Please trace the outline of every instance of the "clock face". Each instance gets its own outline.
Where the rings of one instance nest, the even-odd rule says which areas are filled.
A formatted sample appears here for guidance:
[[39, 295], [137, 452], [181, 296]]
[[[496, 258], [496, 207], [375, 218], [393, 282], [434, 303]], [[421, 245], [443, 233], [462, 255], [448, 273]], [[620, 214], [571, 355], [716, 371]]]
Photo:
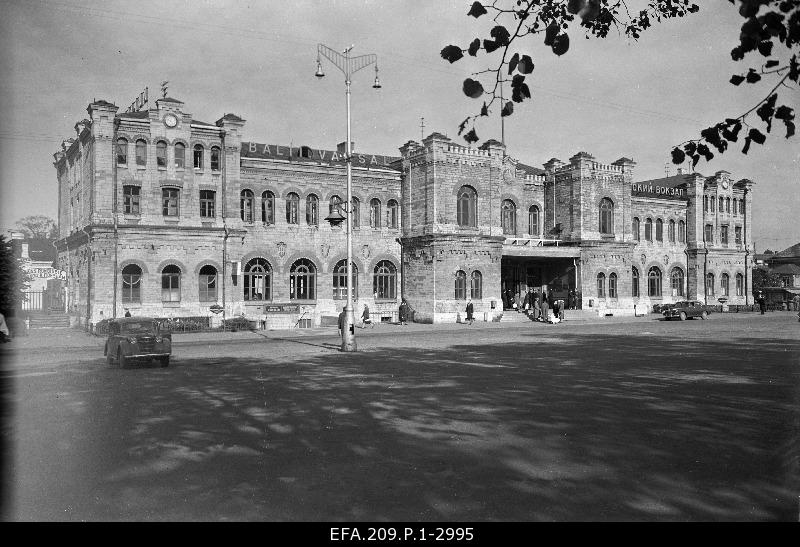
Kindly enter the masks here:
[[727, 181], [723, 181], [722, 183], [722, 187], [723, 189], [727, 189], [728, 187], [728, 183]]
[[172, 114], [167, 114], [164, 118], [164, 122], [166, 126], [171, 128], [176, 126], [178, 124], [178, 120], [176, 116]]

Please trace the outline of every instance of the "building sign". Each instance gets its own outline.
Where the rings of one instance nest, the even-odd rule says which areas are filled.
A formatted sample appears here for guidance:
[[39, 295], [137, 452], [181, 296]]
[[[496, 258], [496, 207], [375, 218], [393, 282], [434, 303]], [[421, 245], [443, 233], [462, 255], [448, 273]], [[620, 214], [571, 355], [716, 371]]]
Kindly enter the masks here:
[[276, 304], [274, 305], [264, 305], [264, 313], [297, 313], [301, 310], [299, 305], [285, 304]]
[[[241, 150], [241, 158], [279, 159], [293, 161], [310, 161], [318, 163], [337, 164], [346, 165], [346, 154], [328, 150], [314, 149], [307, 147], [288, 146], [243, 142]], [[392, 163], [401, 159], [400, 157], [356, 153], [352, 153], [352, 167], [373, 168], [388, 168]]]
[[685, 189], [681, 188], [666, 186], [662, 186], [645, 183], [632, 183], [632, 195], [646, 197], [655, 197], [665, 199], [688, 199], [688, 197]]
[[66, 271], [60, 270], [50, 267], [26, 267], [26, 272], [32, 277], [37, 278], [66, 280]]

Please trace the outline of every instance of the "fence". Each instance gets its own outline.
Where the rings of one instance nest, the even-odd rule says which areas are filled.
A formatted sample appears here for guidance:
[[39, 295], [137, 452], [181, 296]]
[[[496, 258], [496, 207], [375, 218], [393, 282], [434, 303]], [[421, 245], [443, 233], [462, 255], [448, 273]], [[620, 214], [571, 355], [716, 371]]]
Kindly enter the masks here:
[[[703, 307], [712, 313], [739, 313], [760, 312], [760, 307], [758, 304], [744, 305], [729, 305], [724, 312], [722, 305], [710, 305], [710, 304]], [[783, 303], [766, 303], [766, 311], [774, 312], [777, 311], [787, 311]], [[653, 307], [653, 313], [660, 313], [666, 308], [673, 305], [671, 304], [655, 304]]]
[[22, 311], [61, 312], [65, 312], [65, 307], [62, 292], [59, 288], [59, 290], [25, 291], [22, 306]]

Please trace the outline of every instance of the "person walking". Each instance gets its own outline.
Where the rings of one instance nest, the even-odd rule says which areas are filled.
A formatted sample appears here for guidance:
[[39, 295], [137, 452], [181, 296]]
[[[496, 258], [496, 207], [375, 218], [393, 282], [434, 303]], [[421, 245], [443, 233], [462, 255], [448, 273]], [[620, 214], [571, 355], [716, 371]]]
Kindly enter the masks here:
[[407, 325], [408, 313], [408, 306], [404, 298], [401, 303], [399, 310], [399, 320], [401, 325]]
[[800, 311], [800, 295], [795, 295], [793, 299], [793, 310], [796, 311]]
[[339, 335], [342, 336], [346, 325], [346, 316], [345, 307], [343, 306], [342, 310], [339, 315], [338, 318], [338, 325]]
[[472, 302], [470, 298], [466, 306], [466, 320], [471, 326], [474, 320], [473, 314], [474, 310], [474, 307]]
[[758, 298], [758, 302], [760, 309], [760, 314], [764, 316], [766, 309], [766, 300], [764, 296], [763, 292], [759, 292]]
[[549, 308], [549, 303], [547, 298], [545, 294], [543, 294], [542, 303], [542, 321], [547, 322], [549, 322], [550, 311]]
[[565, 302], [563, 299], [559, 299], [556, 301], [556, 305], [558, 310], [558, 316], [560, 321], [564, 321], [565, 319]]
[[541, 296], [538, 291], [538, 289], [535, 289], [533, 297], [533, 312], [534, 318], [533, 316], [534, 321], [539, 321], [541, 317]]
[[365, 304], [364, 309], [362, 313], [362, 320], [363, 324], [362, 328], [366, 328], [368, 325], [374, 328], [374, 325], [370, 317], [370, 313], [369, 308], [367, 304]]

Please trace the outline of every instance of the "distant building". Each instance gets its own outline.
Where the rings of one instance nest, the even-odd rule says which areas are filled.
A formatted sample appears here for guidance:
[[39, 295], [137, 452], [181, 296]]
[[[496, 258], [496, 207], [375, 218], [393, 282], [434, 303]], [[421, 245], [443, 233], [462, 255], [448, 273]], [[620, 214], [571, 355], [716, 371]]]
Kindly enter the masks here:
[[[357, 313], [367, 303], [375, 317], [394, 320], [402, 295], [409, 301], [416, 321], [451, 322], [471, 298], [478, 319], [497, 319], [514, 298], [536, 288], [563, 300], [574, 289], [580, 306], [600, 314], [628, 314], [685, 298], [742, 305], [751, 301], [752, 233], [752, 181], [735, 181], [723, 170], [708, 178], [696, 173], [634, 183], [632, 159], [623, 158], [606, 165], [583, 151], [564, 162], [552, 158], [540, 170], [508, 156], [502, 143], [491, 139], [476, 149], [462, 146], [435, 132], [420, 142], [410, 141], [400, 147], [400, 157], [353, 152], [353, 249]], [[128, 307], [135, 315], [208, 316], [213, 305], [223, 308], [225, 316], [244, 315], [274, 328], [317, 325], [337, 315], [346, 300], [345, 235], [342, 227], [332, 227], [323, 219], [344, 201], [346, 165], [344, 151], [243, 141], [245, 119], [228, 113], [212, 124], [194, 119], [177, 99], [161, 98], [147, 111], [120, 113], [114, 104], [100, 100], [88, 105], [89, 118], [75, 125], [76, 137], [65, 141], [54, 157], [59, 183], [58, 266], [67, 272], [71, 310], [83, 323], [119, 315]]]
[[27, 238], [22, 233], [14, 232], [11, 239], [12, 252], [16, 258], [20, 259], [22, 267], [29, 276], [28, 286], [23, 290], [25, 297], [21, 307], [25, 311], [47, 311], [51, 308], [61, 311], [65, 310], [66, 304], [64, 300], [65, 293], [64, 286], [66, 279], [66, 272], [55, 268], [57, 253], [53, 239]]
[[789, 303], [796, 295], [800, 295], [800, 242], [780, 252], [762, 255], [763, 263], [761, 267], [771, 274], [778, 277], [778, 286], [765, 288], [768, 300], [773, 303]]

